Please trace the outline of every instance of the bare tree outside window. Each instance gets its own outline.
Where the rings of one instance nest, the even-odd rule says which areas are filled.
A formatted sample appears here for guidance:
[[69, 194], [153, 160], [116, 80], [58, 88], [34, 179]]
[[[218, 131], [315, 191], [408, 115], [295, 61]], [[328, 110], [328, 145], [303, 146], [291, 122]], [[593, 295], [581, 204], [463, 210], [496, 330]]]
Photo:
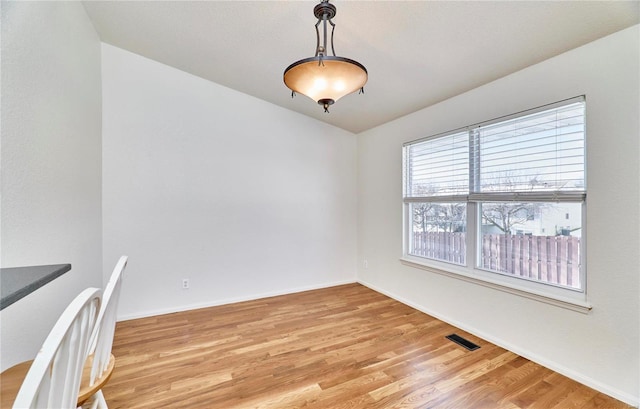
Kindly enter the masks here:
[[[544, 205], [540, 203], [504, 202], [498, 203], [487, 203], [482, 205], [482, 220], [483, 224], [491, 225], [505, 234], [514, 234], [513, 230], [514, 226], [524, 225], [526, 222], [538, 219], [544, 206], [549, 207], [549, 204]], [[547, 189], [550, 187], [548, 182], [541, 182], [538, 176], [530, 178], [525, 175], [520, 175], [512, 171], [504, 170], [496, 172], [487, 179], [491, 182], [483, 184], [482, 191], [487, 192], [497, 191], [498, 192], [533, 192], [540, 189]]]
[[500, 203], [493, 203], [483, 204], [482, 209], [482, 216], [483, 224], [488, 224], [495, 227], [505, 234], [513, 234], [513, 227], [521, 225], [538, 217], [543, 205], [539, 203], [516, 203], [502, 202]]
[[[422, 203], [417, 203], [412, 206], [413, 212], [413, 217], [414, 231], [427, 232], [464, 232], [466, 229], [466, 205], [459, 203], [455, 203], [424, 202]], [[416, 187], [416, 193], [425, 196], [432, 196], [438, 191], [433, 185], [421, 184]]]

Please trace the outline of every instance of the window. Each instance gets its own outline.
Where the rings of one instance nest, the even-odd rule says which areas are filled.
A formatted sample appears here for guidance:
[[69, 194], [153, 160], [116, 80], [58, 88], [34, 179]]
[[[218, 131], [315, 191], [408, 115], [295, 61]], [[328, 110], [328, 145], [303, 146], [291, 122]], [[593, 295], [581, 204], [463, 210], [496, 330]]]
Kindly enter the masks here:
[[585, 167], [585, 102], [583, 96], [503, 118], [470, 126], [463, 129], [407, 143], [403, 148], [403, 180], [405, 232], [404, 256], [436, 268], [480, 277], [501, 277], [508, 282], [516, 280], [574, 291], [584, 292], [583, 236], [586, 190]]

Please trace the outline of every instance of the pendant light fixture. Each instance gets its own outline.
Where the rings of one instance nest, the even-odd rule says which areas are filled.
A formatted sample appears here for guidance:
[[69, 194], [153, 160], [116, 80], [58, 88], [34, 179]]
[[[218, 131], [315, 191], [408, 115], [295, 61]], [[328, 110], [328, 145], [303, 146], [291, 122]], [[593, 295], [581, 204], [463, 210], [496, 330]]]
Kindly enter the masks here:
[[[359, 90], [362, 94], [368, 78], [367, 70], [362, 64], [350, 59], [336, 56], [333, 43], [333, 33], [336, 27], [332, 20], [336, 13], [336, 7], [327, 0], [323, 0], [314, 7], [314, 15], [317, 19], [315, 26], [317, 39], [315, 56], [297, 61], [287, 67], [284, 73], [284, 82], [287, 87], [292, 90], [292, 98], [297, 93], [304, 94], [324, 107], [324, 111], [328, 113], [328, 108], [342, 97]], [[332, 56], [327, 54], [327, 23], [331, 25], [331, 36], [330, 41]], [[322, 43], [318, 27], [322, 23]]]

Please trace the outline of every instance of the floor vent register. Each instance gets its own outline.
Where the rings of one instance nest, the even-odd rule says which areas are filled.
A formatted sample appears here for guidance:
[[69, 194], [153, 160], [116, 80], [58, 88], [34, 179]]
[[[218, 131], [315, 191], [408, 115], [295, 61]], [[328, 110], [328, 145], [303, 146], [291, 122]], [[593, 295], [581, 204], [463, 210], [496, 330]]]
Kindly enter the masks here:
[[446, 337], [446, 338], [467, 349], [468, 350], [472, 351], [480, 348], [480, 346], [456, 334], [452, 334], [447, 336]]

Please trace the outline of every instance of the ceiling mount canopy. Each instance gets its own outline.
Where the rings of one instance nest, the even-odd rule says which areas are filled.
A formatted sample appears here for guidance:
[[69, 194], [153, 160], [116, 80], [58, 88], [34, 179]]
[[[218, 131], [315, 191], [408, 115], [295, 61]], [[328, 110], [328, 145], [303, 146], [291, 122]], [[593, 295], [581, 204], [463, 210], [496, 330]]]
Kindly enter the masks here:
[[[284, 72], [284, 82], [287, 87], [292, 90], [292, 97], [297, 93], [304, 94], [324, 107], [324, 112], [329, 112], [327, 108], [342, 97], [357, 91], [364, 92], [364, 86], [368, 78], [367, 70], [362, 64], [348, 58], [336, 56], [333, 43], [333, 35], [335, 28], [332, 18], [336, 15], [336, 7], [327, 0], [323, 0], [314, 7], [314, 15], [317, 19], [315, 26], [317, 39], [315, 56], [297, 61], [288, 66]], [[327, 54], [327, 24], [332, 25], [330, 43], [332, 56]], [[322, 43], [318, 27], [322, 22]]]

